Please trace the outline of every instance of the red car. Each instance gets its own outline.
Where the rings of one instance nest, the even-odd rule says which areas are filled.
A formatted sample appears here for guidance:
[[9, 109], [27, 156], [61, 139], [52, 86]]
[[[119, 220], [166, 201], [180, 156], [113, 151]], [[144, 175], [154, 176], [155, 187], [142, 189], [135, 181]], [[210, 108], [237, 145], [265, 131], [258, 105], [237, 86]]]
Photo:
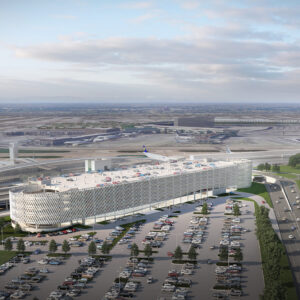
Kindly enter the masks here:
[[75, 282], [73, 281], [67, 281], [63, 282], [63, 285], [66, 286], [70, 286], [74, 285]]
[[70, 229], [73, 231], [71, 232], [76, 232], [78, 230], [75, 228]]
[[174, 255], [175, 254], [171, 252], [167, 252], [167, 256], [169, 257], [173, 257]]
[[179, 275], [179, 273], [177, 271], [173, 270], [171, 271], [169, 271], [168, 274], [169, 277], [178, 277]]
[[262, 204], [265, 204], [265, 201], [262, 201]]

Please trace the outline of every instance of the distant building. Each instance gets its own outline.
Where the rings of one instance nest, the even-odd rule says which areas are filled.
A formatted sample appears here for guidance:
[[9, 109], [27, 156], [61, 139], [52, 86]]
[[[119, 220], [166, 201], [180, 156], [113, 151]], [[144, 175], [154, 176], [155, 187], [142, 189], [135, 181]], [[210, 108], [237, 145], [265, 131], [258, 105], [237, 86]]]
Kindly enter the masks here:
[[282, 124], [287, 125], [300, 124], [300, 119], [277, 119], [257, 118], [256, 119], [250, 118], [230, 118], [216, 117], [214, 121], [215, 123], [219, 125], [221, 124], [226, 125], [231, 124], [229, 125], [236, 124], [241, 125], [245, 124], [250, 125], [271, 124], [280, 125]]
[[212, 116], [206, 115], [208, 116], [203, 115], [203, 116], [192, 117], [176, 118], [174, 121], [174, 126], [191, 127], [213, 127], [214, 125], [214, 117]]

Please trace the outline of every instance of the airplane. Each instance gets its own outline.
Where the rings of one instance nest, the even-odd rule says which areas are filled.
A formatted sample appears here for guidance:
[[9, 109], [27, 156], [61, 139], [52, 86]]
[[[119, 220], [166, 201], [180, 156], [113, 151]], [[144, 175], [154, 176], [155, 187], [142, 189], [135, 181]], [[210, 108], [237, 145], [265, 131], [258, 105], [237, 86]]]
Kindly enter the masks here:
[[154, 154], [149, 152], [148, 151], [145, 145], [143, 145], [144, 152], [142, 153], [145, 155], [149, 158], [155, 160], [164, 161], [166, 162], [172, 160], [170, 157], [164, 156], [158, 154]]
[[181, 135], [177, 132], [179, 131], [176, 131], [176, 135], [175, 138], [176, 142], [183, 143], [189, 142], [195, 139], [194, 138], [193, 136], [185, 135]]

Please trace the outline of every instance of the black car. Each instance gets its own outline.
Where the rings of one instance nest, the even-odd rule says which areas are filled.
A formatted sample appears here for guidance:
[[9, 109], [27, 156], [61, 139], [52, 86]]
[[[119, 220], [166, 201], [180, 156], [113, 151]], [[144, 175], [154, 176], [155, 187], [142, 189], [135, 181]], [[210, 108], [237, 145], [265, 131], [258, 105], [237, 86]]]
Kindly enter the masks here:
[[20, 287], [19, 286], [12, 283], [8, 283], [10, 284], [6, 284], [5, 287], [7, 289], [16, 290]]
[[0, 291], [0, 295], [1, 299], [9, 299], [10, 293], [8, 293], [4, 291]]
[[160, 248], [162, 244], [161, 242], [157, 241], [156, 241], [152, 243], [152, 247], [156, 248]]
[[122, 292], [118, 295], [122, 297], [132, 298], [134, 295], [131, 293], [126, 292]]
[[58, 290], [65, 291], [70, 289], [71, 288], [67, 285], [59, 285], [57, 288]]
[[79, 273], [73, 272], [72, 274], [71, 272], [71, 277], [75, 279], [80, 279], [81, 277], [81, 273]]

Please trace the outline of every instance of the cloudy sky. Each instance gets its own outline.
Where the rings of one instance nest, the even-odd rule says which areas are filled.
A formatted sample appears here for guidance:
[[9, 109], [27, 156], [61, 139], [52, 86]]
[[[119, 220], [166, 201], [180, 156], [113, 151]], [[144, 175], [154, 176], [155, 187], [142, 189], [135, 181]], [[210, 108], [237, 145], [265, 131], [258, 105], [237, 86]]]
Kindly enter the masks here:
[[300, 102], [300, 1], [230, 0], [151, 0], [147, 1], [61, 0], [0, 0], [0, 101], [81, 101], [126, 102]]

